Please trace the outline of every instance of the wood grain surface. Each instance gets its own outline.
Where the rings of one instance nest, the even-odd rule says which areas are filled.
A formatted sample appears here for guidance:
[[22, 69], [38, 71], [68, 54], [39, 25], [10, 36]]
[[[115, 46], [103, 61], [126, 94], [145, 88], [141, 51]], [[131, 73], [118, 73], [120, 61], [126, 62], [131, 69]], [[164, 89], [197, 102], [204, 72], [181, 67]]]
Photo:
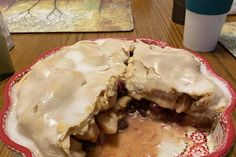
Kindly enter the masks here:
[[[179, 48], [183, 48], [182, 39], [183, 41], [183, 26], [176, 24], [171, 21], [172, 6], [173, 0], [132, 0], [132, 9], [134, 21], [134, 31], [128, 32], [99, 33], [53, 33], [31, 34], [14, 34], [12, 35], [15, 46], [11, 52], [11, 56], [16, 72], [23, 68], [29, 65], [42, 53], [55, 47], [59, 47], [72, 44], [80, 40], [85, 39], [109, 37], [146, 37], [165, 41], [171, 45]], [[209, 52], [201, 53], [209, 62], [217, 73], [231, 83], [234, 89], [236, 89], [236, 59], [219, 43], [216, 48], [213, 52]], [[0, 157], [13, 157], [12, 153], [6, 146], [0, 143]], [[7, 80], [0, 82], [0, 93], [1, 91], [0, 105], [3, 105], [2, 92], [5, 84]], [[227, 156], [230, 157], [236, 157], [236, 146], [231, 149]], [[227, 17], [227, 21], [236, 21], [236, 16]], [[233, 119], [236, 127], [236, 112], [233, 113]]]

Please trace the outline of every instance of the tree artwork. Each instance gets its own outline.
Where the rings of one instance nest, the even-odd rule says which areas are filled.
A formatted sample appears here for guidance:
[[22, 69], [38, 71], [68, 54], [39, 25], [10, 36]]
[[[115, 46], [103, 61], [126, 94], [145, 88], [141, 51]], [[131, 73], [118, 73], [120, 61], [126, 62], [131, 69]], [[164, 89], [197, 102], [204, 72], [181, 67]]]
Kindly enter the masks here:
[[66, 0], [10, 0], [8, 1], [0, 0], [0, 7], [3, 11], [2, 13], [9, 28], [10, 32], [79, 32], [102, 31], [125, 31], [133, 29], [132, 15], [131, 11], [130, 0], [72, 0], [74, 1]]

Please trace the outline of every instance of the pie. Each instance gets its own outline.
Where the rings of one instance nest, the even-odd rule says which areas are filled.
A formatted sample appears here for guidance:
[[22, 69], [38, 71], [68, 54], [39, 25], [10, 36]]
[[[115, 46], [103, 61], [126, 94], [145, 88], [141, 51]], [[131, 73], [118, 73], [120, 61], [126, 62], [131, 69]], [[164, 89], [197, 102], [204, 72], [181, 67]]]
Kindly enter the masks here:
[[[11, 114], [7, 120], [13, 124], [6, 127], [13, 130], [8, 132], [12, 137], [21, 141], [25, 141], [24, 145], [28, 147], [37, 157], [82, 157], [86, 156], [99, 157], [99, 147], [96, 146], [108, 137], [114, 141], [114, 136], [132, 129], [134, 125], [145, 126], [143, 129], [154, 128], [156, 120], [167, 121], [181, 125], [187, 125], [208, 130], [214, 128], [216, 122], [221, 112], [225, 107], [229, 101], [215, 80], [209, 74], [205, 73], [200, 60], [190, 53], [182, 49], [177, 49], [169, 47], [162, 48], [155, 45], [147, 44], [140, 40], [102, 39], [92, 41], [80, 41], [71, 46], [65, 47], [53, 54], [33, 65], [28, 73], [23, 76], [14, 86], [11, 92], [12, 105]], [[117, 137], [126, 141], [132, 134], [130, 132], [128, 137], [122, 135]], [[145, 147], [144, 151], [150, 151], [150, 149]], [[109, 147], [108, 151], [116, 151]], [[130, 149], [135, 153], [135, 149]]]

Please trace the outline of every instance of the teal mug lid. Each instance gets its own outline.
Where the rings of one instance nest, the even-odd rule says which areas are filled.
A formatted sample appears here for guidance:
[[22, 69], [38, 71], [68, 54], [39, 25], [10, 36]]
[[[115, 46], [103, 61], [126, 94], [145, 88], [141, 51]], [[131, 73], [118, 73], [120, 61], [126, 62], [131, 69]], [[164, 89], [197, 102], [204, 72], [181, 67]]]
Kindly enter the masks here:
[[219, 15], [227, 13], [230, 9], [232, 5], [233, 1], [234, 0], [186, 0], [186, 8], [191, 11], [199, 14], [208, 15]]

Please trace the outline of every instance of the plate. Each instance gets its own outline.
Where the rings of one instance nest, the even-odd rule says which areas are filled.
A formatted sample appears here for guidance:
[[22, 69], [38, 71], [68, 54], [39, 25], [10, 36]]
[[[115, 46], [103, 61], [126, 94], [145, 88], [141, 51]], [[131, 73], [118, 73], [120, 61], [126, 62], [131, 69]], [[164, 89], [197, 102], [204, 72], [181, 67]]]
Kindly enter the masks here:
[[[233, 144], [234, 138], [234, 128], [231, 116], [231, 114], [236, 104], [236, 94], [230, 84], [221, 77], [216, 74], [208, 62], [202, 56], [195, 52], [188, 50], [191, 53], [195, 55], [196, 59], [201, 62], [201, 66], [205, 69], [206, 73], [208, 73], [223, 86], [226, 91], [229, 95], [230, 99], [229, 103], [223, 113], [220, 114], [220, 119], [217, 124], [214, 130], [210, 132], [205, 132], [200, 130], [192, 129], [187, 129], [185, 133], [185, 137], [189, 142], [182, 147], [178, 149], [174, 148], [175, 146], [169, 142], [164, 148], [168, 148], [172, 151], [176, 151], [177, 156], [181, 157], [200, 156], [214, 157], [226, 155], [229, 150]], [[22, 70], [14, 75], [7, 83], [4, 89], [4, 104], [0, 112], [0, 137], [3, 142], [10, 148], [15, 151], [27, 157], [33, 157], [33, 155], [29, 149], [15, 142], [8, 135], [5, 128], [6, 122], [7, 117], [10, 110], [11, 105], [11, 101], [10, 96], [12, 87], [25, 75], [36, 62], [42, 60], [47, 57], [57, 52], [61, 48], [56, 48], [42, 54], [32, 65]], [[157, 45], [163, 48], [170, 45], [162, 41], [154, 40], [146, 38], [136, 38], [134, 39], [123, 39], [126, 40], [141, 40], [148, 44], [152, 44]]]

